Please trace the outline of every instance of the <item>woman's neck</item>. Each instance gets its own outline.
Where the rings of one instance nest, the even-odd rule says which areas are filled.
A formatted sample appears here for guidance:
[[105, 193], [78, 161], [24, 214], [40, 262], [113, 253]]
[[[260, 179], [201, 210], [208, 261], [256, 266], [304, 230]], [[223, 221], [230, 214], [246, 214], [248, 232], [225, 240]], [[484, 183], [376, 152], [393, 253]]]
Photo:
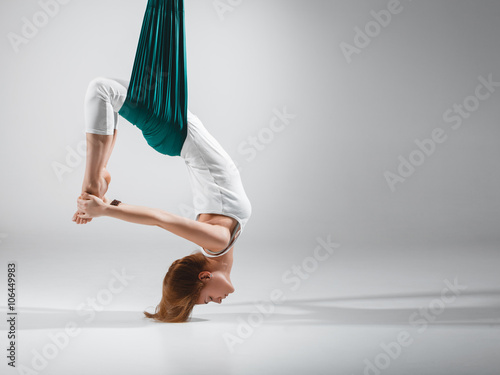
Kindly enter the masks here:
[[233, 262], [233, 247], [227, 253], [222, 256], [213, 258], [207, 258], [208, 264], [207, 269], [212, 272], [219, 271], [229, 276], [232, 268]]

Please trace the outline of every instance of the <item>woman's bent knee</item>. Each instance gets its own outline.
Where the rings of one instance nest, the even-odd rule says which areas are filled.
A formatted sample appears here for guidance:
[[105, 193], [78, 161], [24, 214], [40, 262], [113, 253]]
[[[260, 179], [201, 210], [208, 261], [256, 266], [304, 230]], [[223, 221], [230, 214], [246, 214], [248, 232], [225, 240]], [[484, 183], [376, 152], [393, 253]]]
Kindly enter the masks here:
[[115, 112], [118, 112], [126, 99], [128, 87], [128, 83], [125, 81], [122, 82], [118, 80], [102, 77], [97, 77], [90, 82], [87, 89], [86, 98], [87, 101], [94, 99], [98, 99], [110, 104]]
[[103, 77], [99, 77], [94, 79], [89, 83], [86, 94], [86, 100], [90, 100], [96, 98], [109, 102], [110, 100], [109, 80]]

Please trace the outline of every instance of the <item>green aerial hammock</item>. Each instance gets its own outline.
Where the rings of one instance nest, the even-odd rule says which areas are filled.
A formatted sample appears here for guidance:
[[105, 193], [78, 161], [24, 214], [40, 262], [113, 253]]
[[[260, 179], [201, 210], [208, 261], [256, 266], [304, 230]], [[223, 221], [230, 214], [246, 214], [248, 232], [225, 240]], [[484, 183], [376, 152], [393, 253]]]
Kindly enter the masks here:
[[181, 149], [187, 134], [187, 103], [188, 105], [183, 0], [148, 0], [133, 68], [125, 102], [118, 113], [131, 123], [141, 129], [144, 137], [150, 146], [160, 153], [172, 156], [180, 156]]

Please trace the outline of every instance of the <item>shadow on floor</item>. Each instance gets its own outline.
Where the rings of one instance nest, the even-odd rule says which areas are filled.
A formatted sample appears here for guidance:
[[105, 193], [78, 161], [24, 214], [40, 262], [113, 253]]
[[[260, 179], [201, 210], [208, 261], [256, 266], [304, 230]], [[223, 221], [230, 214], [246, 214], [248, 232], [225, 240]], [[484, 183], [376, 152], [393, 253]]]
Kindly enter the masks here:
[[[428, 293], [371, 295], [334, 298], [300, 299], [289, 299], [278, 305], [268, 302], [259, 304], [255, 302], [228, 304], [226, 310], [222, 305], [218, 314], [196, 314], [196, 306], [190, 323], [212, 322], [234, 324], [240, 318], [246, 320], [250, 315], [261, 312], [264, 317], [263, 323], [277, 325], [284, 324], [317, 325], [411, 325], [420, 328], [423, 324], [444, 326], [451, 325], [481, 325], [496, 326], [500, 325], [500, 290], [462, 292], [453, 302], [444, 303], [439, 294]], [[157, 323], [145, 318], [142, 311], [79, 311], [64, 309], [38, 308], [20, 308], [17, 329], [22, 330], [65, 328], [68, 323], [75, 322], [79, 328], [131, 328], [153, 326]], [[236, 308], [239, 312], [230, 312]]]
[[255, 302], [232, 304], [248, 311], [233, 313], [228, 312], [209, 315], [199, 315], [211, 321], [223, 321], [230, 322], [242, 317], [244, 321], [250, 315], [256, 313], [264, 316], [264, 321], [269, 324], [291, 324], [312, 325], [316, 324], [337, 325], [410, 325], [417, 327], [421, 327], [425, 325], [476, 325], [496, 326], [500, 325], [500, 290], [463, 291], [454, 301], [443, 299], [440, 294], [426, 293], [391, 294], [334, 298], [300, 299], [286, 300], [281, 304], [271, 304], [268, 300], [260, 304]]

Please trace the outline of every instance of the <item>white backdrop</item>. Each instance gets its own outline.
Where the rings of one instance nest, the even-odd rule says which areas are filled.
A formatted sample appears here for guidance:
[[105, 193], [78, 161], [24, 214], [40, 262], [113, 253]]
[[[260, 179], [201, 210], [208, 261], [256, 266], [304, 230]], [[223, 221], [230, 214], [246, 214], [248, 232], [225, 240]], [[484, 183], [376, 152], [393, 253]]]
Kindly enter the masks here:
[[[61, 335], [69, 321], [77, 322], [82, 332], [39, 373], [62, 374], [176, 374], [189, 373], [246, 374], [317, 373], [360, 374], [380, 358], [390, 359], [381, 348], [406, 330], [413, 341], [383, 374], [498, 374], [500, 174], [498, 164], [500, 153], [500, 2], [493, 0], [185, 0], [189, 95], [189, 106], [238, 164], [254, 212], [237, 246], [231, 279], [237, 291], [222, 305], [195, 306], [192, 325], [156, 325], [142, 318], [143, 309], [152, 311], [161, 298], [161, 282], [172, 261], [193, 251], [194, 245], [163, 230], [100, 218], [83, 227], [71, 222], [85, 169], [84, 98], [88, 83], [97, 76], [129, 80], [147, 0], [3, 0], [0, 4], [0, 101], [1, 105], [0, 168], [0, 312], [7, 308], [7, 264], [15, 261], [19, 336], [17, 363], [33, 367], [34, 352], [54, 347], [50, 333]], [[118, 139], [108, 167], [113, 179], [107, 196], [133, 204], [157, 207], [192, 218], [191, 193], [183, 160], [159, 155], [147, 145], [139, 130], [120, 118]], [[223, 338], [239, 332], [252, 316], [263, 321], [249, 337], [231, 348]], [[281, 290], [288, 301], [264, 318], [256, 301], [267, 301], [273, 290]], [[3, 343], [7, 345], [7, 319], [0, 326]], [[444, 300], [443, 291], [456, 294]]]
[[[253, 204], [253, 215], [236, 251], [262, 263], [270, 258], [301, 258], [320, 236], [330, 235], [360, 261], [383, 255], [370, 249], [396, 247], [399, 260], [409, 264], [400, 273], [410, 272], [410, 258], [427, 247], [432, 259], [475, 252], [484, 260], [498, 249], [500, 216], [499, 139], [499, 86], [494, 83], [476, 90], [485, 79], [500, 82], [499, 18], [500, 4], [496, 1], [383, 1], [340, 1], [256, 0], [216, 9], [216, 2], [186, 0], [186, 12], [189, 106], [240, 166], [245, 189]], [[69, 266], [68, 273], [83, 278], [88, 269], [78, 267], [80, 257], [95, 258], [95, 267], [105, 267], [104, 257], [117, 266], [129, 262], [148, 270], [144, 286], [156, 285], [171, 261], [192, 251], [192, 244], [154, 228], [135, 226], [105, 218], [82, 227], [70, 222], [84, 173], [83, 145], [84, 135], [83, 101], [88, 82], [98, 76], [129, 79], [146, 1], [71, 1], [51, 9], [52, 16], [36, 1], [0, 3], [2, 67], [0, 71], [2, 105], [0, 231], [2, 235], [2, 260], [28, 256], [26, 268]], [[118, 140], [109, 167], [113, 179], [108, 196], [135, 204], [153, 206], [188, 215], [192, 197], [182, 159], [162, 156], [148, 147], [139, 130], [120, 118]], [[105, 243], [119, 244], [129, 251], [121, 259], [107, 253]], [[368, 249], [361, 258], [356, 247]], [[50, 298], [35, 292], [32, 298]]]
[[[372, 11], [381, 12], [391, 1], [253, 1], [216, 12], [213, 2], [186, 1], [189, 106], [240, 165], [247, 192], [255, 207], [246, 235], [245, 242], [296, 243], [326, 231], [345, 242], [376, 243], [494, 242], [499, 240], [499, 161], [498, 88], [465, 119], [459, 129], [452, 128], [458, 121], [444, 121], [442, 115], [474, 93], [480, 76], [500, 82], [498, 1], [402, 2], [386, 27], [374, 25]], [[85, 160], [71, 155], [83, 139], [83, 100], [88, 82], [98, 76], [129, 79], [146, 1], [68, 1], [25, 43], [11, 41], [7, 33], [33, 32], [22, 18], [42, 24], [44, 18], [36, 14], [43, 8], [35, 1], [1, 3], [2, 41], [2, 121], [1, 156], [1, 226], [3, 233], [79, 233], [83, 230], [69, 221], [81, 183]], [[166, 158], [149, 149], [138, 130], [120, 118], [120, 136], [109, 166], [114, 180], [109, 194], [136, 204], [159, 206], [181, 213], [180, 203], [190, 204], [189, 188], [181, 159]], [[408, 160], [413, 151], [420, 150], [414, 141], [428, 139], [435, 128], [443, 128], [445, 139], [431, 156], [412, 155], [421, 165], [392, 191], [384, 175], [387, 171], [397, 174], [401, 156]], [[364, 42], [363, 38], [355, 39], [355, 26], [374, 35], [369, 45], [346, 57], [341, 46]], [[276, 110], [295, 115], [276, 131], [268, 130]], [[250, 143], [249, 137], [257, 137], [257, 144]], [[468, 101], [468, 109], [474, 109], [474, 101]], [[60, 179], [53, 168], [60, 168]]]

